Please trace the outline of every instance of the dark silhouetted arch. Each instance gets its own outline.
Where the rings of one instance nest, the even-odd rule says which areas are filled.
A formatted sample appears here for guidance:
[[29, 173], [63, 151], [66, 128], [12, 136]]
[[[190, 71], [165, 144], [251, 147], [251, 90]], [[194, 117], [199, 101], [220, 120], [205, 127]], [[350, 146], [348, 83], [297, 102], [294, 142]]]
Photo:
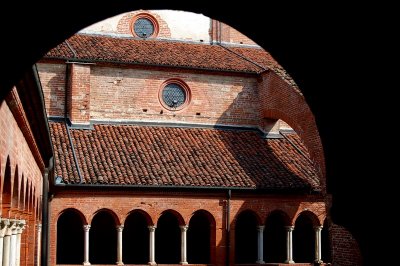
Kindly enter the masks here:
[[314, 227], [312, 219], [307, 213], [302, 213], [297, 217], [293, 234], [293, 248], [294, 262], [299, 263], [307, 262], [309, 263], [314, 261], [315, 257], [315, 238]]
[[72, 209], [68, 209], [62, 213], [58, 219], [57, 224], [57, 251], [56, 258], [57, 264], [82, 264], [83, 260], [84, 237], [83, 230], [83, 222], [80, 214], [76, 210]]
[[180, 262], [180, 231], [178, 219], [172, 212], [167, 211], [162, 214], [159, 219], [157, 223], [156, 236], [155, 245], [156, 245], [155, 249], [156, 263], [162, 263], [174, 264]]
[[323, 227], [321, 234], [321, 238], [322, 258], [323, 262], [330, 263], [328, 262], [332, 262], [331, 244], [330, 229], [330, 221], [329, 223], [328, 219], [325, 219]]
[[253, 211], [244, 211], [239, 214], [236, 220], [235, 231], [235, 263], [255, 263], [257, 259], [257, 218]]
[[212, 233], [211, 229], [215, 227], [215, 222], [211, 214], [205, 211], [201, 210], [196, 212], [191, 218], [189, 223], [189, 227], [187, 233], [187, 251], [188, 263], [193, 264], [211, 264], [211, 249], [213, 245], [211, 244], [212, 240]]
[[142, 211], [134, 211], [126, 218], [123, 231], [123, 262], [126, 264], [147, 264], [149, 261], [149, 238], [148, 219]]
[[117, 233], [115, 221], [113, 216], [107, 211], [101, 211], [96, 214], [92, 220], [89, 236], [89, 256], [91, 264], [115, 264], [117, 260], [116, 256], [117, 250]]
[[285, 228], [288, 224], [288, 218], [286, 214], [281, 211], [274, 211], [267, 218], [264, 230], [264, 261], [266, 262], [283, 263], [286, 259], [286, 232]]
[[26, 209], [25, 202], [25, 201], [27, 194], [26, 187], [27, 189], [26, 183], [26, 179], [23, 173], [22, 175], [20, 185], [20, 189], [19, 204], [19, 208], [21, 211]]

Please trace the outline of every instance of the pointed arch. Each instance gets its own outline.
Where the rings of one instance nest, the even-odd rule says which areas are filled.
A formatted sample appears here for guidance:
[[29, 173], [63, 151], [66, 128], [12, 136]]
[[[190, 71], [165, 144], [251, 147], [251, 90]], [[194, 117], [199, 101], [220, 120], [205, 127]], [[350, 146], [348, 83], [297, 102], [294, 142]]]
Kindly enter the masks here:
[[12, 184], [11, 169], [11, 164], [9, 156], [8, 155], [6, 162], [4, 174], [3, 190], [2, 197], [2, 207], [3, 215], [9, 215], [9, 213], [5, 213], [5, 211], [9, 211], [11, 207]]

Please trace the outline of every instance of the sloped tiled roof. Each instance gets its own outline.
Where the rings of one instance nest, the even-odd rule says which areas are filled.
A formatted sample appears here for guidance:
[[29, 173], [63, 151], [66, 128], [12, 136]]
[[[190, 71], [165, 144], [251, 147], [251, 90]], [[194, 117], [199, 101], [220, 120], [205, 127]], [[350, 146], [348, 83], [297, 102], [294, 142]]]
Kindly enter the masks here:
[[[304, 156], [307, 152], [296, 134], [285, 134], [291, 141], [284, 138], [278, 139], [262, 139], [257, 131], [246, 130], [225, 130], [210, 128], [185, 128], [127, 125], [107, 125], [95, 124], [93, 130], [69, 129], [84, 184], [98, 184], [135, 185], [147, 187], [161, 186], [181, 186], [257, 188], [276, 190], [283, 189], [301, 189], [308, 190], [319, 186], [317, 174], [309, 159]], [[55, 155], [55, 175], [62, 177], [63, 182], [69, 184], [81, 183], [75, 164], [65, 125], [59, 122], [50, 122], [50, 126]], [[294, 142], [302, 150], [302, 154], [293, 146]]]
[[67, 59], [71, 59], [88, 61], [93, 62], [109, 62], [150, 65], [156, 65], [189, 68], [195, 68], [208, 70], [229, 71], [256, 73], [260, 73], [263, 69], [218, 45], [198, 44], [173, 41], [157, 40], [144, 40], [129, 38], [120, 38], [108, 36], [79, 34], [76, 34], [47, 53], [44, 58]]

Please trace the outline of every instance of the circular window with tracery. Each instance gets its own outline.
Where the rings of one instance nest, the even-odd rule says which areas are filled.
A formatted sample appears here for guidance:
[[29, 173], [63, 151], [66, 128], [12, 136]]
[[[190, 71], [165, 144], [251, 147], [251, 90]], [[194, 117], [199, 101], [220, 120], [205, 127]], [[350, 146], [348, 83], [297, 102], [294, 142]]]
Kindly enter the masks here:
[[154, 17], [149, 14], [145, 13], [142, 13], [137, 15], [132, 19], [131, 24], [131, 30], [134, 36], [142, 38], [156, 37], [157, 36], [159, 27], [157, 21]]
[[174, 111], [175, 110], [181, 110], [187, 106], [190, 100], [190, 92], [188, 87], [183, 81], [176, 79], [171, 79], [164, 82], [161, 87], [159, 94], [159, 98], [160, 102], [164, 108]]

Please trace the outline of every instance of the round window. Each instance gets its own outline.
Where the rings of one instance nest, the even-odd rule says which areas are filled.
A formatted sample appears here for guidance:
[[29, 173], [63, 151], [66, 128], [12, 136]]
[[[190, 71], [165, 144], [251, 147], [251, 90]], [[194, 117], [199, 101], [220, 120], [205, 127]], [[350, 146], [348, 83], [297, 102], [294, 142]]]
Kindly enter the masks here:
[[150, 19], [146, 18], [139, 18], [134, 22], [134, 26], [133, 26], [135, 34], [139, 37], [143, 38], [147, 38], [153, 35], [155, 30], [154, 24], [153, 23]]
[[163, 88], [162, 93], [162, 99], [165, 104], [169, 107], [175, 109], [183, 105], [186, 101], [186, 92], [184, 88], [178, 84], [174, 83], [169, 83]]

